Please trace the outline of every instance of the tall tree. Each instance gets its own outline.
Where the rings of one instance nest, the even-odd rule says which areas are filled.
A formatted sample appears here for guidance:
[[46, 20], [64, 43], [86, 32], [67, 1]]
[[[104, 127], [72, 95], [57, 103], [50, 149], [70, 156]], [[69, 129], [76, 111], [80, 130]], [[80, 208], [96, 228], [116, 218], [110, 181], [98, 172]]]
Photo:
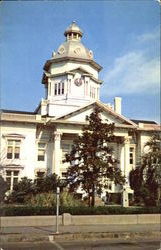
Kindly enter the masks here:
[[118, 160], [114, 158], [113, 154], [113, 150], [110, 144], [113, 143], [122, 143], [122, 140], [114, 135], [114, 129], [115, 127], [113, 123], [109, 124], [107, 121], [104, 123], [101, 118], [101, 109], [96, 106], [93, 112], [85, 118], [89, 125], [84, 126], [82, 130], [82, 134], [74, 141], [74, 145], [69, 155], [67, 153], [65, 162], [69, 162], [70, 166], [67, 172], [67, 182], [69, 185], [71, 191], [75, 191], [79, 188], [83, 189], [88, 195], [89, 202], [89, 206], [95, 206], [95, 195], [101, 193], [103, 188], [107, 188], [107, 183], [109, 179], [115, 182], [115, 184], [124, 184], [124, 178], [121, 174], [121, 171], [118, 167]]
[[142, 157], [140, 165], [136, 169], [131, 171], [130, 176], [130, 184], [132, 189], [134, 189], [134, 193], [136, 200], [143, 199], [145, 205], [158, 205], [158, 207], [161, 200], [161, 139], [159, 134], [154, 134], [151, 138], [145, 145], [146, 152]]
[[4, 200], [5, 194], [8, 189], [8, 185], [6, 181], [1, 177], [3, 176], [0, 176], [0, 203]]

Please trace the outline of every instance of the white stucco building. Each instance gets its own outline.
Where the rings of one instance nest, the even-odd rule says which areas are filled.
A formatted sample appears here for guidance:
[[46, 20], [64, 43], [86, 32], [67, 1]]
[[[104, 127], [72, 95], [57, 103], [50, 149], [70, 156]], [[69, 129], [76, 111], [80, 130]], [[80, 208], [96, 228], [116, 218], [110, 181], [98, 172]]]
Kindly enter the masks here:
[[[93, 58], [93, 52], [85, 47], [80, 40], [84, 34], [74, 21], [65, 31], [65, 35], [66, 41], [60, 45], [57, 51], [52, 53], [51, 59], [47, 60], [44, 66], [44, 72], [42, 82], [45, 89], [45, 98], [41, 100], [39, 105], [34, 112], [28, 112], [8, 110], [1, 110], [1, 123], [0, 138], [1, 152], [0, 173], [10, 184], [11, 190], [15, 182], [24, 176], [34, 179], [35, 177], [44, 173], [55, 173], [63, 178], [66, 172], [67, 164], [63, 164], [62, 160], [65, 154], [70, 151], [74, 139], [76, 135], [81, 133], [82, 125], [86, 124], [85, 117], [92, 112], [95, 105], [101, 106], [102, 110], [102, 120], [108, 119], [109, 122], [114, 122], [116, 127], [115, 135], [122, 137], [126, 140], [123, 145], [115, 144], [115, 155], [120, 161], [120, 167], [123, 173], [127, 178], [127, 185], [126, 183], [127, 192], [131, 193], [128, 182], [129, 171], [135, 167], [143, 152], [144, 144], [155, 131], [160, 131], [159, 125], [152, 121], [129, 120], [122, 115], [121, 106], [121, 98], [117, 96], [114, 100], [114, 105], [108, 105], [100, 102], [100, 89], [102, 82], [99, 78], [99, 73], [102, 68]], [[113, 193], [120, 192], [113, 183], [109, 183], [109, 187], [107, 191]]]

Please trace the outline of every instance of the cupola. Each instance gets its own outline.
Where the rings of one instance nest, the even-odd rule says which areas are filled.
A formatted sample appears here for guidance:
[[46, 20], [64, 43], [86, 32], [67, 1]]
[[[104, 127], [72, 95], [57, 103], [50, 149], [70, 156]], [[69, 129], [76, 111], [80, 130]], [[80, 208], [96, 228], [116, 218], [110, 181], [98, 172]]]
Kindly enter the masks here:
[[58, 48], [52, 55], [52, 59], [56, 59], [69, 58], [74, 58], [78, 59], [89, 60], [94, 63], [93, 58], [93, 52], [84, 46], [82, 42], [81, 41], [82, 35], [83, 37], [83, 32], [76, 23], [74, 20], [67, 28], [64, 33], [65, 37], [66, 37], [66, 41], [61, 44]]
[[70, 25], [65, 31], [64, 34], [66, 38], [67, 41], [71, 40], [75, 41], [73, 40], [79, 41], [77, 40], [81, 40], [82, 35], [83, 37], [83, 32], [76, 23], [74, 20]]

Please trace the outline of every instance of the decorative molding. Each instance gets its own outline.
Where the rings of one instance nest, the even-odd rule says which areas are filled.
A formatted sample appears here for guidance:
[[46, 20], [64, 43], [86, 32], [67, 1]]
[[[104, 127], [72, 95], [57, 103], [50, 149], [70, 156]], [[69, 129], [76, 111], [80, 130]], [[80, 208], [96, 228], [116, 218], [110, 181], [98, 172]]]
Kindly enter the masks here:
[[15, 164], [7, 164], [9, 165], [5, 165], [1, 166], [4, 168], [2, 169], [8, 170], [6, 169], [12, 170], [16, 170], [23, 169], [26, 167], [21, 165]]
[[2, 137], [7, 138], [11, 138], [16, 139], [14, 138], [19, 139], [25, 139], [25, 136], [21, 134], [3, 134]]
[[62, 133], [57, 131], [56, 131], [52, 134], [54, 134], [54, 137], [55, 141], [60, 141], [61, 139]]
[[130, 141], [129, 137], [124, 137], [124, 144], [130, 144]]

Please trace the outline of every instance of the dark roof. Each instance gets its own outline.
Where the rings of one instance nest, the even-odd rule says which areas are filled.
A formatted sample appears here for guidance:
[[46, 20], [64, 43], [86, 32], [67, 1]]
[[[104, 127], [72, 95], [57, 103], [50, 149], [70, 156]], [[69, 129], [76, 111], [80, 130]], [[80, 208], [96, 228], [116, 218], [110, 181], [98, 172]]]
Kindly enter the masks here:
[[137, 124], [139, 123], [150, 124], [158, 124], [154, 121], [143, 120], [139, 120], [131, 119], [131, 121]]
[[0, 112], [3, 113], [12, 113], [23, 114], [27, 114], [34, 115], [37, 113], [35, 112], [21, 111], [16, 110], [12, 110], [0, 109]]

